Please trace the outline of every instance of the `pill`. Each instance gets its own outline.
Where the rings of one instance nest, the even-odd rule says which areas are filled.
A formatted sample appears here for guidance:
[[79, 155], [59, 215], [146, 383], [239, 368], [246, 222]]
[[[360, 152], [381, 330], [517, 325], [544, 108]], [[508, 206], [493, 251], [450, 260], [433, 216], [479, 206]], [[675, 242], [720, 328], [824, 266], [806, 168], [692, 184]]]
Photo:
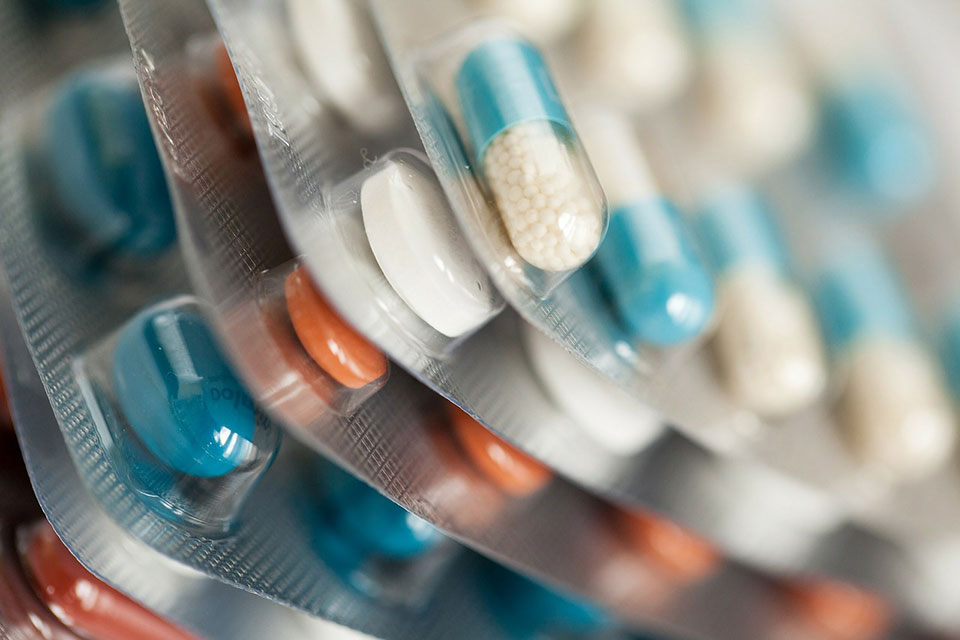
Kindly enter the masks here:
[[219, 84], [223, 97], [237, 126], [248, 136], [253, 136], [252, 125], [240, 85], [231, 60], [224, 44], [219, 42], [214, 53], [216, 70]]
[[516, 2], [512, 0], [471, 0], [471, 4], [477, 9], [487, 14], [507, 20], [517, 27], [527, 37], [540, 44], [545, 45], [558, 41], [568, 34], [575, 28], [583, 13], [583, 0], [527, 0], [523, 2]]
[[344, 539], [370, 553], [397, 559], [411, 558], [426, 553], [446, 538], [429, 523], [388, 499], [360, 480], [340, 469], [328, 469], [324, 476], [327, 485], [326, 490], [327, 510], [333, 521], [333, 525]]
[[469, 51], [456, 76], [456, 86], [463, 118], [474, 155], [475, 163], [492, 195], [511, 243], [521, 258], [534, 267], [548, 271], [563, 271], [578, 268], [593, 255], [606, 230], [606, 203], [591, 166], [572, 126], [541, 54], [531, 44], [515, 38], [494, 36], [486, 39]]
[[[692, 53], [674, 4], [668, 0], [595, 0], [590, 3], [587, 16], [577, 35], [576, 48], [582, 68], [583, 82], [606, 100], [631, 111], [648, 112], [664, 106], [678, 97], [689, 85], [693, 72]], [[596, 167], [596, 161], [588, 147], [588, 152]]]
[[699, 82], [698, 101], [701, 115], [710, 139], [724, 155], [742, 170], [752, 172], [767, 170], [796, 156], [812, 139], [815, 121], [815, 108], [811, 93], [801, 73], [798, 62], [784, 46], [765, 4], [754, 0], [685, 0], [682, 5], [695, 37], [702, 67]]
[[949, 387], [955, 399], [960, 399], [960, 304], [954, 303], [952, 307], [948, 308], [941, 322], [939, 340], [939, 351]]
[[57, 205], [64, 215], [55, 231], [69, 237], [75, 246], [84, 248], [91, 254], [114, 252], [145, 256], [154, 255], [170, 246], [175, 240], [174, 216], [161, 161], [151, 131], [138, 86], [132, 81], [86, 71], [72, 76], [54, 94], [47, 117], [43, 154], [46, 170]]
[[823, 144], [837, 171], [848, 183], [881, 206], [902, 207], [914, 204], [931, 191], [936, 174], [933, 143], [920, 116], [912, 107], [903, 89], [883, 76], [850, 78], [826, 88], [822, 100]]
[[616, 525], [631, 545], [654, 563], [658, 569], [677, 582], [691, 583], [701, 580], [714, 571], [722, 560], [716, 548], [704, 539], [673, 522], [646, 512], [634, 510], [616, 509], [614, 512]]
[[511, 638], [524, 639], [573, 635], [579, 636], [600, 631], [611, 625], [611, 617], [597, 606], [585, 600], [532, 580], [499, 565], [488, 563], [484, 565], [483, 584], [495, 616]]
[[112, 359], [112, 377], [116, 399], [123, 414], [138, 439], [158, 460], [179, 473], [202, 478], [223, 476], [252, 461], [258, 453], [254, 440], [256, 417], [253, 403], [227, 364], [205, 322], [197, 313], [186, 309], [173, 308], [164, 310], [146, 310], [130, 320], [117, 338]]
[[300, 265], [286, 277], [284, 289], [287, 308], [294, 330], [301, 344], [316, 364], [338, 382], [349, 388], [358, 389], [384, 377], [388, 370], [388, 361], [383, 353], [343, 321], [316, 289], [304, 267]]
[[852, 585], [831, 580], [818, 579], [794, 583], [787, 586], [786, 591], [788, 600], [793, 609], [827, 635], [832, 640], [872, 640], [883, 636], [889, 628], [892, 621], [892, 608], [882, 597]]
[[593, 162], [611, 208], [608, 231], [591, 265], [627, 327], [641, 341], [660, 346], [669, 346], [687, 341], [697, 336], [706, 328], [713, 314], [714, 294], [712, 278], [694, 247], [691, 234], [675, 207], [660, 191], [629, 121], [613, 112], [593, 109], [584, 112], [577, 122], [584, 145]]
[[841, 380], [837, 409], [847, 440], [860, 460], [901, 480], [914, 480], [934, 472], [951, 456], [955, 441], [955, 424], [940, 374], [930, 356], [916, 337], [909, 303], [891, 266], [876, 246], [846, 247], [844, 255], [835, 255], [823, 267], [816, 280], [814, 296], [824, 336]]
[[398, 152], [384, 159], [362, 183], [360, 200], [364, 229], [371, 249], [384, 276], [402, 300], [423, 320], [443, 335], [453, 338], [463, 335], [481, 326], [499, 310], [500, 302], [485, 272], [464, 240], [442, 189], [430, 167], [411, 153]]
[[384, 136], [397, 126], [408, 113], [363, 2], [359, 0], [287, 0], [286, 6], [293, 44], [306, 75], [316, 89], [321, 100], [332, 106], [348, 124], [363, 135]]
[[706, 254], [717, 277], [719, 318], [712, 346], [722, 380], [731, 396], [741, 405], [762, 415], [777, 416], [788, 414], [812, 403], [823, 392], [827, 379], [827, 366], [815, 314], [801, 287], [790, 278], [787, 250], [767, 204], [758, 193], [745, 187], [730, 186], [714, 192], [704, 201], [696, 217], [697, 228]]
[[[127, 640], [131, 638], [142, 640], [189, 640], [194, 637], [155, 614], [101, 581], [85, 569], [62, 543], [50, 525], [46, 521], [21, 530], [21, 548], [23, 567], [29, 575], [32, 590], [44, 605], [72, 631], [100, 640]], [[42, 637], [71, 638], [75, 636], [59, 634], [49, 635], [43, 632]]]
[[506, 493], [516, 496], [527, 496], [537, 491], [550, 481], [552, 474], [549, 468], [504, 441], [455, 405], [448, 404], [448, 414], [454, 435], [462, 450], [479, 471]]
[[648, 406], [585, 365], [561, 346], [531, 326], [525, 324], [523, 331], [524, 344], [532, 368], [548, 395], [594, 442], [608, 451], [620, 455], [633, 455], [651, 443], [662, 431], [663, 425], [656, 413]]

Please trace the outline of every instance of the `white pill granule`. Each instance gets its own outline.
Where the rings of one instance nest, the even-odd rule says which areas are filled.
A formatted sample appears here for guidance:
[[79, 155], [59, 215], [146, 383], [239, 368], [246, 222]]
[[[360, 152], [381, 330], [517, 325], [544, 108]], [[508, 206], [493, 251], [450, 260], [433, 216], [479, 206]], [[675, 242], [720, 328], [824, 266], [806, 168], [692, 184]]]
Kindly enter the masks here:
[[591, 168], [583, 164], [578, 157], [560, 138], [552, 125], [544, 120], [515, 124], [495, 138], [486, 149], [483, 160], [484, 176], [497, 204], [511, 243], [522, 258], [533, 266], [550, 271], [560, 271], [577, 268], [589, 259], [600, 243], [603, 232], [604, 203], [602, 194], [592, 187], [594, 180]]
[[917, 480], [934, 472], [952, 456], [956, 438], [956, 427], [951, 406], [935, 366], [926, 352], [918, 345], [908, 341], [875, 339], [855, 346], [847, 356], [844, 384], [839, 401], [839, 413], [847, 439], [855, 455], [866, 464], [892, 475], [895, 479], [905, 481]]
[[808, 301], [801, 291], [772, 271], [761, 268], [747, 268], [732, 272], [722, 279], [719, 288], [719, 322], [712, 344], [724, 384], [733, 399], [746, 408], [765, 416], [782, 416], [801, 409], [816, 400], [826, 386], [827, 370], [816, 320]]

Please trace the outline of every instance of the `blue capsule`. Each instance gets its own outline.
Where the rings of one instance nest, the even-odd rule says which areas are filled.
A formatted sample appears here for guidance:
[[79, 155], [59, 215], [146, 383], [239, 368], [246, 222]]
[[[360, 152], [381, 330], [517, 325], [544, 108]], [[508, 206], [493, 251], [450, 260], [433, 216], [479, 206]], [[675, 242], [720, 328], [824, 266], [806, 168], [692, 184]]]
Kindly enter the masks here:
[[339, 469], [325, 468], [323, 478], [325, 485], [325, 511], [331, 520], [331, 524], [340, 534], [341, 539], [348, 540], [362, 552], [397, 559], [408, 559], [425, 553], [433, 548], [444, 539], [443, 535], [429, 523], [404, 509], [358, 479]]
[[832, 164], [849, 184], [872, 201], [888, 207], [909, 206], [927, 194], [932, 187], [936, 172], [932, 141], [918, 114], [912, 110], [905, 95], [896, 87], [882, 79], [865, 78], [860, 81], [835, 86], [829, 89], [823, 99], [823, 145]]
[[960, 304], [955, 304], [946, 315], [944, 323], [941, 331], [940, 348], [941, 357], [951, 391], [955, 398], [960, 399]]
[[720, 276], [736, 268], [755, 265], [774, 271], [782, 275], [788, 273], [789, 265], [783, 238], [765, 201], [754, 191], [744, 188], [729, 188], [720, 193], [701, 208], [696, 217], [696, 228], [707, 260], [716, 274]]
[[681, 9], [692, 30], [699, 34], [708, 33], [726, 27], [741, 28], [755, 19], [758, 12], [757, 3], [752, 0], [682, 0]]
[[484, 590], [489, 599], [495, 616], [511, 638], [518, 640], [530, 640], [547, 635], [577, 635], [598, 632], [611, 625], [612, 618], [597, 606], [578, 598], [564, 594], [533, 581], [502, 566], [488, 563], [484, 575]]
[[631, 331], [642, 341], [657, 345], [668, 346], [689, 340], [700, 334], [710, 322], [714, 308], [714, 290], [712, 280], [696, 252], [678, 212], [670, 202], [660, 197], [646, 201], [617, 206], [612, 213], [607, 235], [592, 263], [619, 314]]
[[134, 317], [119, 334], [113, 351], [112, 378], [116, 400], [127, 422], [136, 436], [156, 459], [178, 473], [204, 478], [223, 476], [252, 461], [257, 452], [254, 442], [256, 417], [253, 403], [222, 356], [203, 318], [193, 311], [174, 308], [165, 310], [148, 310]]
[[137, 85], [102, 73], [87, 72], [72, 76], [54, 95], [47, 117], [42, 160], [60, 216], [50, 231], [62, 233], [68, 240], [91, 254], [118, 253], [150, 257], [169, 247], [175, 240], [174, 216], [162, 166]]
[[914, 323], [909, 304], [897, 276], [884, 256], [876, 249], [858, 246], [842, 256], [837, 256], [820, 274], [814, 288], [814, 299], [824, 335], [831, 352], [838, 352], [867, 337], [912, 338]]

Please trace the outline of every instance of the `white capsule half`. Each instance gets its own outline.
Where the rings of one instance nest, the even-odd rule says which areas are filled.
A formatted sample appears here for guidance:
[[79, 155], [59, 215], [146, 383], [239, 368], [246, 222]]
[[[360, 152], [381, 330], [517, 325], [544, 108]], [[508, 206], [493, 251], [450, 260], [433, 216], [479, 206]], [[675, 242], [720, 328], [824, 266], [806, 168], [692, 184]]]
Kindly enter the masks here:
[[562, 347], [530, 325], [524, 324], [524, 342], [530, 362], [541, 383], [556, 404], [569, 416], [598, 444], [612, 453], [628, 456], [639, 452], [654, 440], [663, 430], [662, 422], [652, 409], [579, 361]]
[[584, 8], [584, 0], [469, 0], [471, 4], [482, 13], [507, 20], [515, 25], [524, 35], [540, 45], [548, 45], [561, 39], [574, 29], [582, 16]]
[[458, 337], [479, 327], [496, 314], [501, 304], [486, 274], [463, 239], [441, 187], [428, 165], [407, 154], [397, 153], [389, 157], [362, 184], [360, 196], [363, 224], [370, 247], [385, 277], [403, 301], [423, 320], [445, 336]]
[[407, 114], [387, 60], [381, 49], [372, 24], [360, 0], [287, 0], [287, 14], [293, 41], [300, 62], [307, 76], [318, 91], [320, 99], [334, 108], [353, 128], [366, 135], [381, 136], [390, 132]]
[[692, 76], [693, 64], [689, 43], [678, 18], [674, 4], [666, 0], [594, 0], [577, 38], [576, 48], [586, 84], [596, 93], [628, 110], [642, 112], [661, 107], [678, 97], [688, 86]]
[[890, 474], [897, 480], [916, 480], [928, 475], [946, 462], [952, 454], [956, 439], [956, 427], [951, 407], [938, 371], [927, 353], [917, 344], [900, 340], [873, 339], [857, 345], [848, 353], [844, 362], [845, 373], [838, 407], [848, 441], [854, 454], [866, 464]]

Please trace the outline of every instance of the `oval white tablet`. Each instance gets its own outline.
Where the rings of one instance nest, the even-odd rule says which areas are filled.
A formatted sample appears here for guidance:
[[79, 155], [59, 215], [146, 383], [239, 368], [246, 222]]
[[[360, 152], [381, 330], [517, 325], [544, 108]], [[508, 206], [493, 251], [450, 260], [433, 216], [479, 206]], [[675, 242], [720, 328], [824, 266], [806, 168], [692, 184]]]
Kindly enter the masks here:
[[373, 27], [358, 0], [287, 0], [288, 21], [300, 62], [310, 80], [321, 93], [320, 98], [331, 105], [358, 131], [371, 135], [384, 135], [398, 123], [406, 111], [386, 59], [382, 52]]
[[434, 174], [426, 165], [414, 160], [393, 159], [388, 161], [363, 183], [360, 196], [363, 222], [370, 247], [384, 275], [401, 299], [423, 320], [445, 336], [456, 337], [472, 331], [486, 322], [499, 308], [499, 299], [486, 274], [475, 258], [454, 219], [447, 200]]
[[525, 323], [523, 331], [527, 354], [537, 376], [555, 403], [580, 426], [596, 442], [610, 452], [626, 456], [637, 453], [654, 440], [663, 430], [663, 425], [657, 414], [646, 405], [579, 361], [562, 347], [530, 325]]

